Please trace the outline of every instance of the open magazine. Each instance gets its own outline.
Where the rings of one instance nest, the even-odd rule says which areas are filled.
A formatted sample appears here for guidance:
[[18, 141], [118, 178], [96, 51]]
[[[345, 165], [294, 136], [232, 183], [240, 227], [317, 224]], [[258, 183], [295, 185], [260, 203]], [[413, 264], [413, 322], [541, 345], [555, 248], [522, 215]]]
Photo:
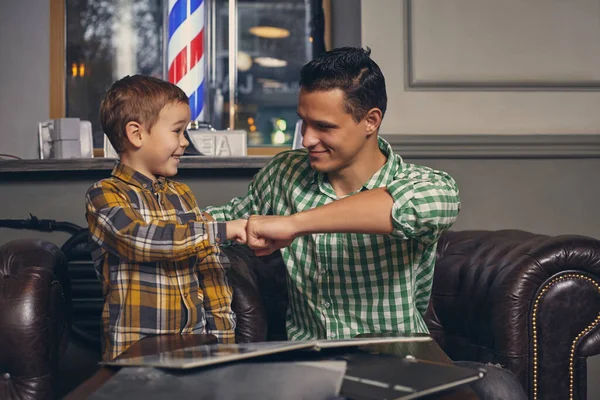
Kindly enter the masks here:
[[151, 355], [123, 358], [118, 357], [114, 360], [100, 363], [105, 365], [124, 366], [149, 366], [161, 368], [180, 369], [196, 368], [279, 353], [300, 350], [309, 350], [316, 351], [329, 348], [350, 347], [407, 342], [420, 342], [433, 340], [428, 335], [411, 335], [384, 337], [363, 337], [351, 339], [329, 340], [286, 341], [228, 344], [213, 344], [192, 346]]

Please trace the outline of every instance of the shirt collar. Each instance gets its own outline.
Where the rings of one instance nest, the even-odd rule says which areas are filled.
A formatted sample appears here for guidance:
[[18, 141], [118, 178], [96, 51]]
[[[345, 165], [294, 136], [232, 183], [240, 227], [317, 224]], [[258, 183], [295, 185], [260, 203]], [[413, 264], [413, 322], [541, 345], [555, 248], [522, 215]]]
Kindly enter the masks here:
[[[378, 135], [378, 146], [387, 159], [386, 163], [363, 185], [361, 190], [369, 190], [384, 186], [389, 182], [390, 178], [396, 175], [403, 162], [401, 157], [393, 152], [392, 146], [385, 140]], [[324, 188], [324, 184], [327, 180], [324, 174], [314, 170], [311, 183], [318, 183], [319, 187]], [[329, 189], [325, 191], [329, 193]], [[333, 194], [333, 189], [331, 189], [331, 190]]]
[[394, 153], [391, 145], [387, 141], [380, 137], [378, 137], [378, 146], [387, 159], [386, 163], [363, 185], [363, 189], [368, 190], [385, 186], [391, 181], [391, 178], [395, 176], [402, 162], [402, 158]]
[[113, 176], [125, 182], [138, 187], [156, 192], [165, 188], [166, 186], [166, 180], [164, 177], [160, 177], [155, 181], [132, 168], [120, 162], [117, 162], [111, 174]]

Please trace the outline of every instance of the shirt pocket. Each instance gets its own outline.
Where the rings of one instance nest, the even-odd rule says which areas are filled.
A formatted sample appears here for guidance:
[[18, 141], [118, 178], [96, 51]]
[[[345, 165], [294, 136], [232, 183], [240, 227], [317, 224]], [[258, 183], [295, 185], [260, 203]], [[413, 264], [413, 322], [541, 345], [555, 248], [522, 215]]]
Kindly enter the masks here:
[[181, 211], [177, 210], [176, 213], [177, 223], [180, 224], [186, 224], [191, 221], [200, 221], [195, 212], [192, 211], [188, 212]]

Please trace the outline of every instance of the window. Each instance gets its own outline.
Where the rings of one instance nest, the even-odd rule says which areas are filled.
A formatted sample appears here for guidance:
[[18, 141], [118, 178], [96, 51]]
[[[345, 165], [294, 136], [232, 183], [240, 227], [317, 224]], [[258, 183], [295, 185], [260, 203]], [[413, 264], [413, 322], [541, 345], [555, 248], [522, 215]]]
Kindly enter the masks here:
[[[277, 146], [291, 147], [296, 117], [299, 72], [302, 65], [324, 50], [324, 21], [322, 0], [240, 0], [231, 2], [224, 0], [67, 0], [65, 4], [66, 18], [66, 116], [90, 120], [93, 127], [95, 148], [102, 148], [103, 134], [99, 123], [98, 112], [101, 97], [114, 81], [128, 74], [144, 74], [174, 81], [190, 95], [199, 88], [201, 95], [202, 120], [209, 122], [217, 129], [235, 128], [247, 130], [249, 153], [252, 147]], [[201, 63], [194, 70], [200, 73], [192, 79], [183, 79], [192, 69], [186, 68], [179, 74], [171, 71], [177, 54], [168, 54], [182, 49], [181, 39], [177, 43], [177, 27], [189, 29], [191, 17], [202, 24], [202, 37], [196, 41], [201, 40], [202, 55], [196, 62]], [[231, 33], [236, 35], [236, 41], [228, 40]], [[235, 64], [234, 77], [229, 76]], [[191, 80], [196, 86], [188, 87]], [[237, 19], [237, 25], [230, 24]]]

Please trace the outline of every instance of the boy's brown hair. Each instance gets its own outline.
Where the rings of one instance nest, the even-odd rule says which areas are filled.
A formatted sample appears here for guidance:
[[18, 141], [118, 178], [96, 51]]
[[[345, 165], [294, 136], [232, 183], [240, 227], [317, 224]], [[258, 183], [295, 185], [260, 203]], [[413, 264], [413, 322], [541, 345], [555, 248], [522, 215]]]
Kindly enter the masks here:
[[189, 98], [182, 89], [172, 83], [149, 76], [134, 75], [125, 77], [115, 82], [103, 97], [100, 107], [100, 122], [103, 130], [116, 152], [121, 153], [125, 150], [126, 136], [125, 128], [128, 122], [134, 121], [144, 125], [149, 132], [153, 125], [157, 122], [160, 112], [167, 104], [181, 102], [189, 105]]

